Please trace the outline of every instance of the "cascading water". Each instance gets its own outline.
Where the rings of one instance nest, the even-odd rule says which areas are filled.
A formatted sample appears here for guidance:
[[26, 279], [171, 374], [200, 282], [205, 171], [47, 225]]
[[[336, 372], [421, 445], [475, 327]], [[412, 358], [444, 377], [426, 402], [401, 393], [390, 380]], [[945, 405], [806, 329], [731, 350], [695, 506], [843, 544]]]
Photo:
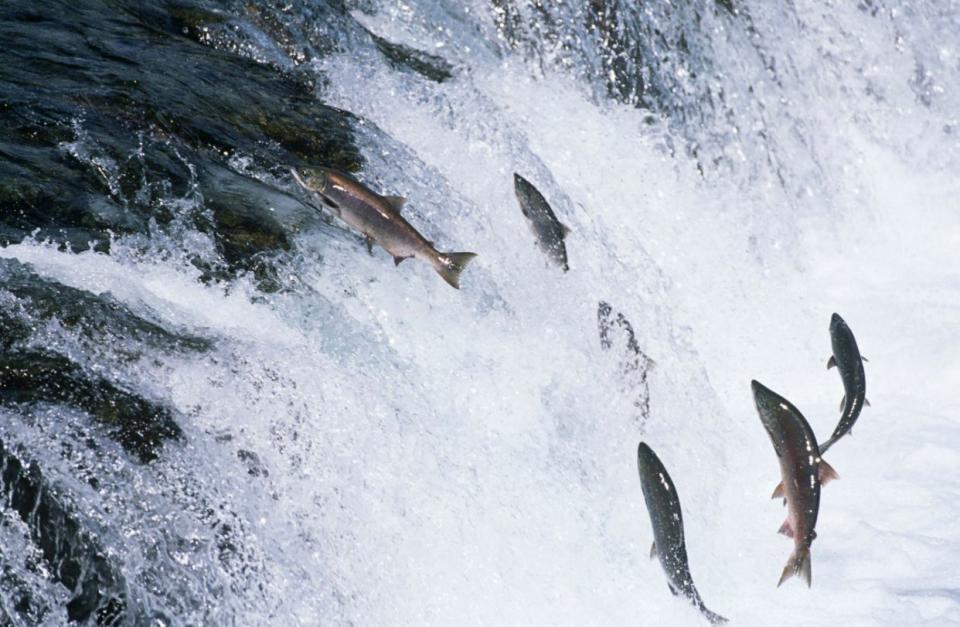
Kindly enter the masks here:
[[[0, 616], [9, 624], [701, 624], [698, 612], [670, 594], [657, 564], [648, 560], [651, 532], [637, 477], [636, 443], [647, 440], [670, 470], [682, 503], [693, 576], [709, 607], [741, 624], [942, 624], [960, 620], [956, 517], [958, 325], [960, 4], [873, 0], [835, 6], [817, 2], [436, 0], [201, 1], [12, 2], [0, 5], [0, 394]], [[866, 355], [869, 407], [829, 457], [842, 478], [825, 489], [813, 555], [814, 586], [775, 585], [790, 545], [776, 533], [783, 511], [767, 498], [777, 479], [776, 460], [753, 407], [748, 384], [755, 377], [793, 400], [824, 440], [835, 425], [841, 385], [826, 363], [830, 313], [837, 310], [850, 322]], [[407, 197], [406, 218], [440, 249], [478, 252], [454, 291], [425, 264], [392, 260], [313, 205], [288, 174], [302, 164], [351, 170], [375, 190]], [[569, 273], [550, 267], [534, 244], [512, 191], [515, 171], [536, 184], [568, 227]]]

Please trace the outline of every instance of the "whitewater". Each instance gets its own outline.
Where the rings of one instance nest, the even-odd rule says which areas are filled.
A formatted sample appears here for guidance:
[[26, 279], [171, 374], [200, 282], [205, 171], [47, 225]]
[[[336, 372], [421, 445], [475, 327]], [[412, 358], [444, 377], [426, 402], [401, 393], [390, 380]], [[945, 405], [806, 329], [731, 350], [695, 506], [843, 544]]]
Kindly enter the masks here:
[[[174, 407], [184, 436], [148, 467], [127, 464], [119, 447], [104, 445], [95, 463], [101, 485], [78, 484], [79, 461], [54, 452], [84, 416], [37, 415], [30, 421], [2, 408], [4, 439], [26, 447], [66, 491], [127, 577], [130, 599], [165, 616], [154, 624], [565, 625], [706, 625], [697, 610], [669, 592], [660, 564], [648, 557], [652, 534], [637, 475], [636, 450], [641, 439], [655, 449], [674, 479], [682, 504], [692, 576], [708, 607], [738, 624], [938, 625], [960, 623], [960, 401], [960, 262], [960, 7], [955, 3], [749, 3], [749, 28], [717, 10], [702, 28], [718, 72], [707, 78], [674, 73], [676, 99], [697, 106], [699, 80], [727, 104], [681, 119], [613, 98], [569, 67], [588, 67], [556, 50], [508, 54], [488, 2], [359, 2], [351, 16], [377, 36], [447, 59], [454, 76], [441, 84], [396, 70], [365, 47], [312, 60], [324, 103], [355, 113], [364, 167], [357, 176], [379, 192], [407, 197], [406, 218], [440, 249], [477, 252], [454, 291], [422, 262], [400, 264], [331, 221], [315, 220], [298, 231], [277, 292], [262, 292], [252, 274], [205, 281], [190, 255], [211, 255], [209, 238], [187, 227], [113, 238], [110, 252], [71, 252], [38, 236], [0, 249], [0, 257], [28, 264], [38, 275], [79, 290], [108, 295], [147, 320], [212, 341], [208, 353], [159, 353], [120, 363], [70, 329], [49, 322], [33, 339]], [[826, 457], [841, 478], [823, 489], [810, 590], [797, 579], [776, 585], [793, 543], [777, 533], [786, 511], [769, 495], [779, 480], [777, 460], [755, 410], [749, 384], [754, 378], [797, 404], [823, 442], [837, 425], [842, 386], [836, 370], [828, 370], [830, 315], [836, 311], [849, 323], [866, 358], [868, 408]], [[649, 417], [637, 421], [616, 353], [602, 350], [596, 319], [601, 300], [625, 316], [649, 359]], [[513, 193], [514, 172], [534, 182], [568, 227], [569, 273], [549, 265], [535, 245]], [[235, 530], [236, 559], [218, 558], [206, 509]], [[294, 181], [268, 172], [249, 172], [240, 154], [232, 166], [297, 198]], [[69, 595], [37, 573], [27, 576], [55, 607]], [[2, 550], [15, 552], [26, 536], [8, 512]], [[85, 154], [82, 132], [65, 150]], [[54, 608], [44, 622], [59, 625], [67, 616]]]

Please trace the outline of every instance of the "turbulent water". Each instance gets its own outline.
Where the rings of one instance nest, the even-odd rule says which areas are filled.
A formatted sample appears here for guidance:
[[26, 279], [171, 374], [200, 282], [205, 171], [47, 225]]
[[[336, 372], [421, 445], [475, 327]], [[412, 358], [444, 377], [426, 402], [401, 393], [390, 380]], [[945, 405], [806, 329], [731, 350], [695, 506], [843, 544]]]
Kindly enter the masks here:
[[[959, 423], [955, 381], [960, 373], [960, 4], [887, 0], [851, 2], [441, 0], [63, 1], [11, 0], [0, 5], [0, 457], [0, 618], [8, 624], [702, 624], [698, 611], [669, 593], [658, 563], [647, 558], [652, 535], [637, 476], [636, 443], [648, 441], [671, 472], [682, 502], [692, 573], [708, 606], [739, 624], [937, 624], [960, 622]], [[847, 319], [866, 357], [868, 409], [828, 457], [842, 479], [825, 487], [813, 554], [813, 587], [776, 582], [793, 544], [777, 534], [784, 510], [768, 497], [778, 478], [776, 458], [753, 407], [749, 384], [754, 377], [796, 403], [824, 441], [839, 419], [840, 379], [825, 367], [833, 311]], [[318, 164], [350, 171], [378, 191], [407, 197], [406, 218], [441, 250], [478, 252], [456, 291], [419, 260], [399, 265], [320, 209], [293, 183], [289, 167]], [[548, 265], [525, 223], [513, 191], [514, 172], [536, 184], [566, 226], [570, 272]]]

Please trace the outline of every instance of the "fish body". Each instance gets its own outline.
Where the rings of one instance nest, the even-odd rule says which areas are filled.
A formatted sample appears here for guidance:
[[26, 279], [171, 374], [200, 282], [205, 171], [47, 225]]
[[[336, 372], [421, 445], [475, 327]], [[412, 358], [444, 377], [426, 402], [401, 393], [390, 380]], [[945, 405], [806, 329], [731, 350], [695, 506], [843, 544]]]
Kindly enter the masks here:
[[821, 447], [821, 453], [825, 453], [829, 448], [850, 431], [858, 418], [866, 401], [865, 390], [865, 375], [863, 363], [855, 337], [847, 324], [838, 314], [834, 313], [831, 318], [830, 331], [833, 354], [828, 362], [828, 368], [836, 366], [840, 374], [844, 389], [844, 397], [841, 407], [841, 417], [832, 435]]
[[800, 575], [811, 586], [811, 571], [810, 550], [812, 542], [817, 536], [815, 529], [820, 505], [821, 483], [836, 477], [836, 473], [821, 457], [815, 435], [800, 411], [787, 400], [756, 381], [752, 381], [752, 389], [758, 413], [778, 456], [782, 482], [774, 496], [784, 496], [789, 515], [779, 531], [794, 539], [794, 550], [783, 571], [778, 586], [793, 575]]
[[545, 253], [552, 263], [562, 268], [565, 272], [569, 270], [567, 255], [564, 240], [570, 229], [559, 221], [549, 204], [540, 192], [528, 181], [521, 176], [514, 173], [515, 193], [523, 213], [535, 237], [538, 247]]
[[724, 624], [728, 620], [706, 608], [692, 580], [685, 545], [683, 523], [679, 499], [673, 482], [660, 460], [648, 445], [641, 441], [638, 448], [638, 467], [644, 499], [650, 516], [655, 541], [650, 556], [656, 555], [667, 577], [669, 590], [675, 595], [682, 595], [693, 605], [713, 624]]
[[430, 264], [452, 287], [459, 288], [459, 276], [466, 264], [476, 255], [472, 253], [444, 253], [438, 251], [400, 214], [405, 200], [401, 197], [380, 195], [347, 174], [330, 169], [313, 167], [290, 170], [297, 183], [307, 191], [317, 194], [334, 214], [365, 237], [370, 245], [375, 242], [393, 256], [396, 265], [412, 256]]

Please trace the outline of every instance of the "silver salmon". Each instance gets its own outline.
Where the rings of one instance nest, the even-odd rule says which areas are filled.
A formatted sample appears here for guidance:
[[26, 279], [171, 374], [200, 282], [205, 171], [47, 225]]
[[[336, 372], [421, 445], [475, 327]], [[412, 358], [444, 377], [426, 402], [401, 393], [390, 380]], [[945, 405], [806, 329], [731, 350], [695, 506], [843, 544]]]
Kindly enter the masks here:
[[657, 556], [666, 575], [669, 589], [675, 595], [682, 595], [693, 605], [713, 624], [726, 623], [727, 619], [709, 610], [704, 604], [692, 580], [685, 545], [683, 523], [679, 499], [673, 482], [660, 460], [648, 445], [641, 441], [638, 448], [638, 466], [643, 494], [653, 528], [654, 542], [651, 548], [651, 557]]
[[514, 177], [516, 197], [534, 235], [538, 246], [554, 264], [562, 268], [565, 272], [569, 270], [567, 255], [564, 239], [571, 230], [561, 223], [544, 197], [532, 184], [515, 172]]
[[453, 287], [459, 289], [459, 277], [465, 266], [477, 255], [469, 252], [440, 252], [403, 218], [401, 211], [406, 199], [396, 196], [382, 196], [347, 174], [326, 168], [312, 167], [290, 170], [298, 184], [306, 190], [318, 195], [326, 206], [338, 217], [365, 237], [370, 248], [375, 242], [393, 256], [395, 265], [413, 256], [431, 265], [442, 278]]
[[831, 317], [830, 332], [833, 353], [827, 364], [828, 369], [836, 366], [840, 374], [845, 393], [841, 405], [841, 417], [832, 435], [821, 447], [821, 454], [825, 452], [852, 429], [860, 414], [864, 405], [870, 405], [865, 396], [865, 375], [863, 363], [865, 359], [861, 355], [855, 338], [847, 323], [835, 312]]

